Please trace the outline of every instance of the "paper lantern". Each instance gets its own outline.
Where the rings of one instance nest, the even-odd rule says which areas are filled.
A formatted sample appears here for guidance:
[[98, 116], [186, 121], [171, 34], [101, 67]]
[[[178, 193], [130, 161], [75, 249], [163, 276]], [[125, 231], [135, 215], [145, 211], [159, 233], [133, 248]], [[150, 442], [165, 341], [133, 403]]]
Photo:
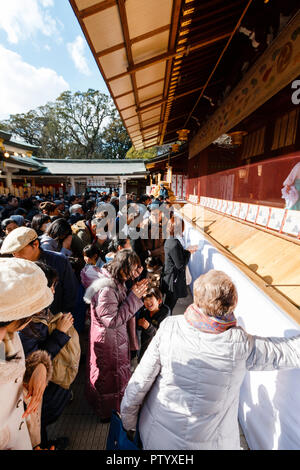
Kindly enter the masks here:
[[178, 140], [183, 141], [187, 141], [188, 139], [188, 135], [190, 131], [187, 129], [182, 129], [178, 131], [177, 132], [178, 136]]
[[243, 139], [244, 136], [248, 134], [247, 133], [246, 131], [235, 131], [237, 132], [228, 133], [232, 140], [232, 144], [238, 146], [242, 145]]

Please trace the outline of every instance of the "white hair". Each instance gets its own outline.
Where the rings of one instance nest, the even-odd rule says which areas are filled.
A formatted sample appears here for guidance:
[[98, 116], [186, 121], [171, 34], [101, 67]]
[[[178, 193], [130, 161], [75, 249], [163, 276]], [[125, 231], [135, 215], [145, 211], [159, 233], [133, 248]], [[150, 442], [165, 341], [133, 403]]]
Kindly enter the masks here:
[[70, 214], [74, 214], [75, 213], [80, 209], [82, 209], [82, 206], [78, 204], [74, 204], [76, 205], [72, 205], [69, 210]]

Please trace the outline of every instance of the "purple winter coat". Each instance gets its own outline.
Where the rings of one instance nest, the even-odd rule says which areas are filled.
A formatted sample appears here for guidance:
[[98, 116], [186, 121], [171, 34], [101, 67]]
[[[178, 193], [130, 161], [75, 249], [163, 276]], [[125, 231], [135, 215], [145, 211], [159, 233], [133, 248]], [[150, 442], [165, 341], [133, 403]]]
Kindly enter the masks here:
[[101, 419], [110, 418], [112, 410], [120, 411], [120, 404], [126, 387], [131, 375], [130, 366], [130, 350], [127, 323], [144, 304], [131, 290], [128, 295], [125, 285], [114, 280], [106, 269], [101, 268], [101, 278], [97, 280], [87, 289], [85, 297], [86, 302], [91, 304], [91, 322], [88, 355], [86, 390], [87, 399]]

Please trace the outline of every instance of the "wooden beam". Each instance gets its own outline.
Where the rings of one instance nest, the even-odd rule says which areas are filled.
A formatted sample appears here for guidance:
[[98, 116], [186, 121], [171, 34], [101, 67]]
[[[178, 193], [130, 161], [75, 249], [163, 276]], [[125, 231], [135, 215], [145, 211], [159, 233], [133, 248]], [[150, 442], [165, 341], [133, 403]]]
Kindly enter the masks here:
[[140, 100], [140, 105], [144, 104], [144, 103], [148, 102], [153, 99], [161, 98], [162, 97], [162, 93], [158, 94], [160, 95], [156, 95], [146, 99], [147, 100], [141, 101]]
[[[165, 26], [158, 28], [147, 33], [136, 37], [131, 39], [129, 37], [129, 43], [131, 46], [136, 43], [152, 37], [156, 35], [166, 31], [170, 29], [170, 25], [165, 25]], [[103, 50], [96, 53], [96, 56], [99, 58], [111, 53], [126, 47], [124, 42], [122, 42], [111, 47]]]
[[81, 19], [84, 19], [88, 17], [98, 13], [108, 8], [110, 8], [116, 5], [117, 1], [115, 0], [105, 0], [101, 2], [91, 6], [82, 10], [78, 10], [78, 14]]
[[157, 134], [157, 135], [152, 136], [148, 138], [142, 139], [143, 141], [144, 142], [158, 138], [160, 135], [161, 134]]
[[159, 121], [155, 123], [156, 124], [149, 125], [141, 129], [141, 131], [145, 131], [150, 129], [154, 127], [156, 127], [162, 124], [163, 122], [164, 121]]
[[125, 48], [125, 42], [124, 44], [123, 42], [116, 45], [98, 52], [96, 54], [97, 58], [100, 58], [104, 56], [122, 49]]
[[[138, 87], [137, 88], [138, 91], [145, 88], [149, 87], [160, 82], [164, 81], [164, 78], [162, 78], [157, 80], [156, 80], [145, 85]], [[134, 91], [132, 90], [129, 91], [124, 93], [114, 97], [116, 101], [117, 99], [132, 93]]]
[[143, 112], [149, 109], [154, 108], [159, 106], [167, 101], [167, 98], [163, 99], [161, 99], [149, 104], [142, 107], [137, 108], [137, 112]]
[[[152, 117], [147, 119], [143, 119], [143, 123], [145, 123], [152, 120], [153, 122], [153, 119], [159, 118], [160, 115], [158, 113], [156, 116], [152, 116]], [[139, 124], [137, 123], [133, 124], [132, 124], [126, 127], [126, 128], [130, 128], [135, 126]], [[137, 117], [135, 116], [137, 115], [133, 116], [130, 118], [135, 117]]]
[[198, 44], [192, 45], [193, 46], [188, 45], [184, 47], [181, 51], [173, 51], [164, 53], [156, 56], [134, 65], [133, 67], [128, 67], [127, 71], [117, 75], [113, 76], [108, 79], [108, 82], [115, 80], [144, 69], [158, 63], [165, 61], [178, 55], [185, 55], [190, 53], [200, 48], [205, 47], [227, 38], [230, 36], [230, 33], [226, 33], [213, 38], [208, 40], [202, 41]]
[[[153, 107], [159, 106], [163, 103], [168, 101], [169, 98], [165, 98], [167, 99], [162, 99], [150, 104], [143, 107], [141, 107], [137, 110], [140, 112], [144, 112], [144, 111]], [[173, 96], [173, 100], [176, 100], [186, 96], [195, 92], [203, 89], [204, 85], [201, 86], [191, 90], [189, 90], [180, 94], [176, 95]], [[219, 80], [210, 85], [211, 86], [221, 82], [221, 80]]]
[[154, 36], [162, 33], [169, 30], [170, 28], [170, 24], [163, 26], [155, 29], [147, 33], [143, 34], [131, 39], [130, 42], [131, 45], [136, 43], [150, 38]]
[[120, 113], [131, 108], [137, 107], [136, 106], [136, 104], [132, 104], [128, 106], [119, 110]]
[[[178, 33], [180, 14], [181, 9], [182, 5], [182, 0], [176, 0], [173, 2], [172, 19], [172, 26], [168, 46], [168, 50], [173, 50], [176, 46], [176, 38]], [[163, 97], [165, 100], [168, 96], [168, 92], [170, 84], [172, 68], [173, 58], [170, 58], [167, 62], [166, 67], [166, 71], [163, 95]], [[161, 108], [161, 115], [162, 125], [160, 128], [160, 132], [163, 132], [167, 116], [166, 114], [167, 110], [166, 101]]]
[[226, 43], [218, 59], [201, 92], [193, 107], [188, 116], [184, 124], [184, 128], [186, 128], [188, 122], [198, 104], [204, 93], [219, 64], [220, 63], [234, 36], [236, 32], [240, 26], [243, 19], [251, 4], [253, 0], [249, 0], [237, 22]]
[[[105, 81], [110, 94], [113, 97], [112, 89], [111, 88], [104, 71], [102, 65], [98, 59], [97, 61], [96, 52], [96, 51], [85, 24], [83, 20], [80, 18], [78, 9], [75, 0], [69, 0], [71, 6], [73, 10], [75, 15], [77, 18], [83, 33], [86, 38], [87, 41], [93, 55], [95, 59], [96, 64], [104, 80]], [[127, 128], [124, 120], [121, 115], [120, 116], [125, 128]], [[117, 109], [119, 112], [119, 108], [116, 102], [114, 101]]]
[[[125, 43], [126, 49], [127, 58], [129, 67], [133, 67], [133, 58], [128, 24], [125, 4], [125, 0], [118, 0], [118, 8], [121, 21], [121, 24]], [[140, 105], [138, 94], [137, 85], [135, 74], [131, 74], [131, 79], [133, 90], [136, 107], [138, 108]], [[138, 115], [139, 127], [141, 128], [143, 124], [139, 112]]]

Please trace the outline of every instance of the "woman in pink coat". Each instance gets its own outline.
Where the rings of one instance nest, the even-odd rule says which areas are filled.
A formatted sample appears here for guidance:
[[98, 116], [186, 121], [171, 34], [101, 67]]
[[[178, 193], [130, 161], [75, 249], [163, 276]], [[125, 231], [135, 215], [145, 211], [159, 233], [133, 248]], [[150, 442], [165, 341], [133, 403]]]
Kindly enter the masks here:
[[91, 320], [86, 389], [87, 399], [103, 422], [109, 421], [113, 409], [119, 411], [124, 391], [131, 376], [130, 365], [130, 349], [128, 331], [128, 322], [143, 305], [141, 298], [146, 292], [148, 283], [147, 279], [137, 282], [128, 293], [124, 282], [130, 279], [134, 279], [139, 274], [140, 260], [137, 254], [130, 250], [122, 250], [116, 254], [115, 258], [101, 270], [98, 280], [94, 281], [87, 290], [84, 298], [86, 302], [91, 304]]

